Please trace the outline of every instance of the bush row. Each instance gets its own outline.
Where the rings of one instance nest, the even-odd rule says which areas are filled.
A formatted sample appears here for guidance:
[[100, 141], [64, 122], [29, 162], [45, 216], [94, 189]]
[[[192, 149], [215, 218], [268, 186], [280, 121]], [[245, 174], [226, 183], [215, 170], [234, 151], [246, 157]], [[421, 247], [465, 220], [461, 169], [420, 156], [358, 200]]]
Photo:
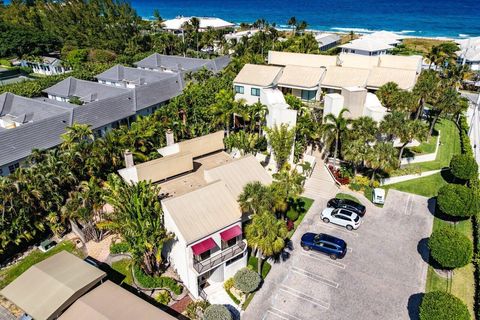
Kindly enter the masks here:
[[179, 285], [175, 279], [168, 277], [153, 277], [145, 274], [141, 268], [135, 265], [133, 269], [135, 278], [142, 287], [147, 288], [165, 288], [169, 289], [177, 295], [181, 295], [183, 287]]
[[126, 253], [129, 251], [129, 247], [128, 243], [124, 242], [119, 242], [117, 243], [112, 243], [110, 246], [110, 253], [113, 254], [117, 254]]

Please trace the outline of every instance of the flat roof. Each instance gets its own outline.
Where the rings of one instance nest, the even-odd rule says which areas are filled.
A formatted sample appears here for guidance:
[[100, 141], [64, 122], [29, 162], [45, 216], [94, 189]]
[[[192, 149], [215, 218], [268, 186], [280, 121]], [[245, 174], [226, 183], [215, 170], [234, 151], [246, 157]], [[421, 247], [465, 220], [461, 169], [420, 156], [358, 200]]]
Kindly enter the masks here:
[[66, 251], [62, 251], [36, 264], [28, 269], [1, 291], [1, 294], [36, 320], [53, 319], [60, 315], [60, 313], [107, 275], [104, 272]]
[[246, 84], [258, 86], [263, 87], [268, 87], [273, 85], [280, 74], [283, 68], [275, 66], [263, 65], [245, 64], [233, 81], [235, 83]]
[[346, 48], [354, 50], [359, 50], [371, 52], [387, 50], [395, 48], [393, 46], [387, 43], [388, 41], [382, 39], [374, 38], [359, 38], [361, 39], [356, 39], [352, 41], [349, 43], [339, 46], [339, 47], [344, 48]]
[[[214, 17], [197, 17], [200, 22], [200, 29], [215, 28], [213, 29], [222, 28], [232, 27], [235, 25], [222, 19]], [[192, 17], [177, 17], [177, 18], [166, 20], [163, 23], [165, 29], [170, 30], [182, 30], [184, 23], [189, 22]]]
[[227, 188], [225, 182], [221, 181], [216, 181], [197, 189], [179, 196], [162, 200], [162, 203], [168, 213], [171, 217], [185, 241], [190, 244], [214, 233], [239, 221], [242, 215], [239, 205], [234, 197]]
[[75, 320], [79, 319], [100, 320], [121, 320], [144, 319], [172, 320], [176, 318], [149, 303], [110, 281], [107, 281], [102, 284], [80, 298], [57, 319], [62, 320]]

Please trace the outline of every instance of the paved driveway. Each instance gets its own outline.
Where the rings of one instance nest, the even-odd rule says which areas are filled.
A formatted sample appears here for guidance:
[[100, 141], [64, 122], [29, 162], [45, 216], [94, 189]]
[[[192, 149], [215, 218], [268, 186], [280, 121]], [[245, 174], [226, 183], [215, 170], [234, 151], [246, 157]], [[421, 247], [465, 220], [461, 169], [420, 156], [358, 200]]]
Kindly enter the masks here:
[[[383, 210], [367, 203], [367, 213], [362, 226], [356, 231], [350, 232], [342, 228], [320, 222], [319, 213], [325, 206], [327, 199], [317, 199], [292, 239], [293, 250], [290, 251], [290, 257], [285, 261], [274, 265], [263, 286], [255, 297], [241, 319], [284, 319], [288, 320], [319, 319], [383, 319], [405, 319], [416, 318], [415, 312], [418, 307], [419, 297], [425, 286], [427, 267], [425, 260], [425, 240], [431, 233], [433, 217], [428, 208], [428, 198], [390, 190]], [[342, 238], [347, 242], [349, 250], [344, 259], [334, 261], [323, 255], [310, 251], [303, 251], [299, 244], [299, 238], [306, 231], [323, 232]]]

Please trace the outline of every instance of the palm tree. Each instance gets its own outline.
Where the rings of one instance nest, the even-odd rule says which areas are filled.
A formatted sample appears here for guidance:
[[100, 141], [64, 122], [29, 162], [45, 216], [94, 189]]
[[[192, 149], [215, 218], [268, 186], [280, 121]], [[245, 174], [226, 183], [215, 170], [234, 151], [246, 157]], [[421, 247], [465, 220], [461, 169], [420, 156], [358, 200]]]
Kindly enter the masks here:
[[425, 104], [431, 100], [435, 96], [440, 84], [440, 79], [437, 72], [432, 70], [424, 70], [420, 74], [416, 83], [413, 89], [413, 91], [419, 99], [419, 104], [416, 115], [415, 119], [419, 119], [424, 110]]
[[380, 132], [387, 135], [387, 141], [393, 141], [394, 138], [397, 132], [403, 125], [406, 120], [407, 117], [405, 113], [397, 111], [394, 111], [394, 112], [387, 114], [384, 118], [380, 123], [379, 128], [380, 128]]
[[427, 53], [425, 57], [429, 62], [429, 68], [430, 70], [432, 65], [437, 65], [442, 55], [442, 53], [439, 46], [432, 46], [430, 50]]
[[153, 14], [153, 16], [155, 19], [154, 23], [156, 31], [159, 31], [163, 29], [164, 25], [164, 19], [162, 18], [158, 9], [154, 9]]
[[243, 212], [247, 213], [256, 214], [260, 212], [268, 211], [272, 211], [272, 195], [269, 187], [262, 184], [258, 181], [254, 181], [246, 184], [243, 189], [242, 193], [238, 196], [238, 202]]
[[261, 274], [264, 257], [269, 257], [281, 252], [285, 245], [285, 239], [288, 233], [285, 222], [282, 220], [278, 220], [271, 212], [265, 212], [254, 215], [250, 223], [245, 227], [245, 233], [248, 246], [256, 251], [258, 259], [258, 273]]
[[164, 244], [173, 238], [173, 234], [166, 231], [164, 224], [164, 218], [160, 203], [158, 199], [159, 187], [153, 185], [149, 182], [142, 181], [132, 185], [127, 185], [118, 175], [110, 175], [108, 182], [105, 201], [113, 206], [114, 212], [105, 216], [106, 220], [97, 225], [102, 229], [107, 229], [118, 233], [129, 246], [134, 262], [142, 268], [147, 275], [159, 275], [162, 265], [162, 249]]
[[297, 21], [295, 16], [292, 16], [287, 22], [288, 25], [292, 27], [292, 35], [294, 36], [296, 35], [296, 31], [295, 30], [297, 25]]
[[306, 21], [304, 21], [304, 20], [300, 22], [297, 26], [297, 30], [301, 32], [299, 33], [301, 33], [306, 29], [308, 25]]
[[343, 108], [337, 116], [331, 114], [327, 114], [324, 118], [324, 123], [321, 129], [322, 137], [328, 147], [334, 142], [335, 143], [334, 156], [334, 163], [336, 166], [338, 152], [341, 151], [341, 139], [346, 131], [348, 125], [353, 121], [350, 119], [344, 118], [343, 114], [350, 111], [347, 109]]
[[199, 54], [199, 41], [198, 37], [200, 26], [200, 20], [196, 17], [192, 17], [189, 22], [191, 25], [195, 33], [196, 41], [196, 48], [197, 58]]
[[364, 164], [371, 150], [370, 146], [365, 140], [361, 139], [357, 139], [355, 140], [350, 140], [345, 143], [343, 152], [345, 161], [350, 161], [353, 165], [354, 171], [354, 175], [357, 175], [358, 169], [360, 166]]
[[438, 96], [434, 98], [434, 100], [432, 104], [431, 109], [435, 114], [432, 119], [429, 132], [429, 136], [431, 136], [434, 128], [439, 118], [442, 114], [452, 112], [452, 111], [456, 113], [462, 103], [461, 102], [460, 96], [456, 89], [456, 88], [448, 86], [449, 85], [444, 84], [441, 88]]
[[374, 121], [371, 117], [363, 116], [356, 119], [352, 120], [351, 124], [351, 128], [348, 132], [348, 141], [360, 139], [364, 142], [371, 142], [375, 141], [378, 130], [378, 123]]
[[235, 101], [233, 91], [229, 90], [221, 89], [215, 96], [215, 103], [208, 108], [215, 117], [212, 124], [216, 125], [221, 124], [225, 126], [227, 135], [229, 137], [232, 118], [236, 110], [238, 110], [243, 101]]
[[398, 160], [397, 149], [393, 147], [393, 143], [387, 142], [377, 142], [373, 147], [366, 160], [367, 164], [372, 170], [371, 182], [374, 183], [375, 175], [378, 170], [389, 170], [398, 167]]
[[376, 93], [377, 96], [384, 107], [390, 110], [394, 110], [398, 94], [400, 90], [400, 89], [397, 83], [393, 82], [388, 82], [379, 88], [379, 89]]
[[275, 209], [283, 214], [288, 210], [288, 201], [298, 198], [304, 190], [303, 185], [304, 185], [305, 177], [299, 173], [296, 169], [291, 169], [290, 165], [287, 162], [282, 169], [278, 172], [273, 175], [274, 181], [271, 185], [271, 189], [273, 193], [274, 197]]
[[295, 137], [295, 128], [289, 129], [288, 124], [283, 124], [279, 126], [276, 125], [272, 128], [265, 128], [269, 144], [271, 146], [275, 159], [277, 165], [277, 169], [280, 170], [288, 160], [291, 153]]
[[396, 130], [396, 136], [402, 144], [400, 148], [399, 157], [399, 161], [401, 161], [404, 150], [407, 144], [411, 142], [414, 138], [420, 141], [424, 141], [428, 135], [428, 127], [423, 121], [419, 120], [408, 120]]

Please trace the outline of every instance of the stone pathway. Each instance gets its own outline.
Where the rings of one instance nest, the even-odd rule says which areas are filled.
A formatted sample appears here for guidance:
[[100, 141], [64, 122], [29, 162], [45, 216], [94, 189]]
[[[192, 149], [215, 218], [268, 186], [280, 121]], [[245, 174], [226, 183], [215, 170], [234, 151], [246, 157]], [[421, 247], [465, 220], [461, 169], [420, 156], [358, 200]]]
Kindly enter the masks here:
[[101, 241], [97, 243], [98, 242], [91, 241], [87, 242], [86, 245], [87, 251], [89, 256], [101, 262], [106, 262], [109, 256], [110, 252], [110, 245], [114, 236], [115, 235], [108, 235]]
[[339, 189], [330, 175], [327, 168], [326, 168], [322, 159], [318, 156], [316, 156], [316, 164], [313, 171], [311, 176], [307, 180], [305, 184], [305, 189], [303, 195], [304, 196], [315, 200], [320, 198], [325, 199], [329, 199], [335, 196], [336, 193], [338, 193]]

